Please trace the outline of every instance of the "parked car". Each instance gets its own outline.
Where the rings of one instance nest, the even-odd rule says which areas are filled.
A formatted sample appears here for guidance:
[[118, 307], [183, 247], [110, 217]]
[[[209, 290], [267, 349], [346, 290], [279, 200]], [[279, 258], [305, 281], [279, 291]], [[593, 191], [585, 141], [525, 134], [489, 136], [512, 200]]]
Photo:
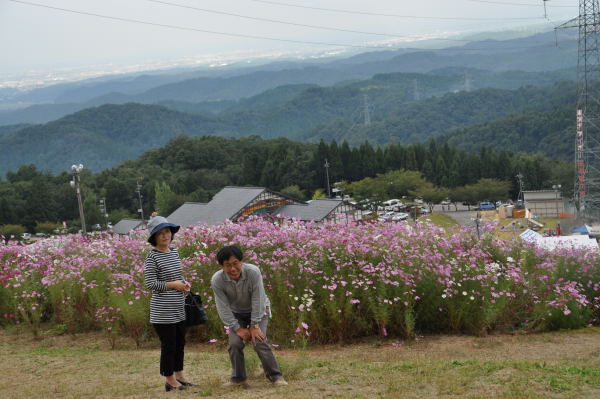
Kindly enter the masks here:
[[419, 204], [423, 204], [424, 202], [424, 200], [422, 198], [418, 197], [417, 196], [414, 200], [415, 203]]
[[451, 203], [450, 199], [447, 198], [443, 200], [443, 202], [442, 200], [440, 204], [443, 205], [451, 205]]
[[372, 207], [371, 201], [368, 199], [364, 199], [357, 202], [358, 207], [359, 207], [364, 210], [369, 209], [373, 208]]
[[480, 210], [492, 210], [496, 208], [494, 203], [486, 201], [482, 201], [484, 202], [480, 202], [478, 208]]
[[379, 220], [382, 221], [390, 221], [392, 218], [396, 213], [392, 211], [388, 211], [379, 215]]
[[396, 213], [393, 217], [392, 215], [391, 221], [396, 222], [408, 220], [409, 216], [409, 214], [408, 213], [400, 212], [398, 213]]
[[28, 240], [31, 239], [31, 234], [29, 233], [24, 233], [23, 232], [22, 237], [24, 240]]
[[422, 214], [427, 214], [431, 213], [429, 208], [425, 206], [421, 206], [420, 208], [419, 206], [419, 212]]
[[393, 211], [398, 212], [403, 212], [407, 209], [407, 205], [403, 203], [401, 203], [393, 207]]
[[403, 205], [400, 199], [391, 199], [390, 200], [384, 201], [382, 204], [385, 210], [390, 211], [395, 211], [396, 209], [399, 205]]

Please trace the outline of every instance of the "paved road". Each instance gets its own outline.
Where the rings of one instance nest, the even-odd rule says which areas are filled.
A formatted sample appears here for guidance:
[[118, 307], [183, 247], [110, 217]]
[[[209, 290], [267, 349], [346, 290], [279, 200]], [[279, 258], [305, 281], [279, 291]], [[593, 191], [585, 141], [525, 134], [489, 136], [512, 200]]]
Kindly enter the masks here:
[[[461, 225], [474, 227], [475, 225], [473, 220], [476, 216], [476, 211], [472, 210], [470, 212], [468, 206], [457, 205], [456, 209], [454, 205], [444, 206], [437, 204], [433, 208], [434, 212], [438, 212], [443, 213], [451, 217], [457, 221]], [[472, 206], [471, 209], [475, 209]]]

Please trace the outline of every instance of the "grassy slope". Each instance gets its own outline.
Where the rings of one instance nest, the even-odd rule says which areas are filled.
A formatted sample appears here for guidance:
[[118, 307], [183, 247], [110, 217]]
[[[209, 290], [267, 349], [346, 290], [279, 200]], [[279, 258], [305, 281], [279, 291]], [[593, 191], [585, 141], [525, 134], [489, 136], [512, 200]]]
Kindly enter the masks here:
[[[197, 388], [176, 395], [189, 397], [248, 398], [509, 398], [599, 398], [600, 391], [600, 327], [575, 331], [531, 335], [474, 337], [450, 336], [419, 337], [416, 341], [393, 344], [393, 339], [382, 343], [375, 341], [344, 347], [319, 347], [307, 350], [277, 350], [276, 355], [290, 384], [287, 388], [274, 389], [261, 376], [259, 362], [251, 350], [247, 350], [251, 389], [245, 391], [225, 389], [220, 386], [230, 371], [225, 347], [203, 344], [189, 344], [186, 350], [186, 369], [190, 379], [200, 384]], [[151, 340], [135, 351], [133, 343], [123, 339], [118, 341], [116, 350], [110, 350], [107, 342], [98, 334], [71, 336], [46, 336], [41, 340], [34, 340], [28, 335], [0, 330], [0, 388], [4, 398], [144, 398], [165, 396], [158, 370], [158, 342]]]

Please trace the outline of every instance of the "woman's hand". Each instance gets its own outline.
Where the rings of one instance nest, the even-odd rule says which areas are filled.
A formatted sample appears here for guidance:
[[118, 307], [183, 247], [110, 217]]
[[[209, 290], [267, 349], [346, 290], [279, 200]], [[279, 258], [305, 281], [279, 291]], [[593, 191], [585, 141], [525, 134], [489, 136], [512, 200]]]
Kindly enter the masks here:
[[182, 292], [189, 292], [191, 287], [192, 286], [188, 283], [181, 280], [177, 280], [173, 281], [167, 282], [167, 288], [170, 289], [176, 290]]

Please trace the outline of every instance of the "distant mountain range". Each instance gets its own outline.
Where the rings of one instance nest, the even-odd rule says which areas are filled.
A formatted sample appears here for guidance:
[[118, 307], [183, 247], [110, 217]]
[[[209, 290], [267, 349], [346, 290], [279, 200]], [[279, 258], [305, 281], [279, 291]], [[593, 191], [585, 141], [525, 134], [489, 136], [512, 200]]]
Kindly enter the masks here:
[[577, 41], [571, 35], [561, 39], [560, 47], [556, 47], [553, 31], [510, 40], [485, 40], [438, 50], [423, 50], [405, 49], [364, 53], [343, 59], [276, 62], [270, 64], [243, 68], [223, 69], [176, 70], [144, 75], [98, 78], [80, 82], [59, 84], [22, 93], [11, 89], [0, 89], [0, 104], [61, 105], [57, 108], [37, 107], [28, 112], [14, 113], [7, 111], [0, 111], [0, 124], [31, 123], [45, 122], [88, 107], [111, 103], [120, 104], [128, 102], [153, 103], [168, 101], [199, 102], [208, 101], [235, 100], [256, 95], [277, 86], [295, 84], [311, 84], [326, 86], [353, 79], [366, 79], [381, 73], [404, 72], [424, 73], [448, 67], [481, 69], [495, 72], [514, 70], [536, 72], [575, 68], [577, 61]]
[[[73, 163], [83, 163], [92, 170], [101, 170], [137, 156], [150, 148], [161, 146], [176, 135], [238, 137], [256, 135], [266, 138], [283, 137], [301, 141], [344, 140], [355, 146], [366, 140], [376, 144], [420, 142], [432, 137], [442, 137], [457, 146], [473, 149], [486, 144], [526, 151], [540, 151], [560, 159], [564, 154], [560, 140], [576, 96], [574, 81], [576, 77], [576, 42], [572, 39], [563, 40], [559, 48], [550, 45], [554, 39], [550, 32], [513, 40], [476, 42], [457, 47], [434, 51], [399, 50], [360, 54], [353, 57], [315, 63], [278, 63], [246, 69], [216, 72], [198, 71], [96, 80], [77, 84], [58, 85], [19, 94], [4, 90], [0, 92], [6, 104], [16, 101], [41, 102], [27, 108], [0, 112], [0, 176], [24, 163], [35, 163], [41, 170], [60, 171]], [[532, 148], [526, 126], [531, 126], [538, 136], [552, 137], [555, 145]], [[517, 130], [521, 136], [504, 143], [495, 132], [509, 138]], [[543, 133], [544, 123], [550, 123]]]
[[[522, 119], [535, 118], [540, 123], [540, 115], [548, 114], [545, 118], [554, 118], [553, 111], [575, 105], [575, 84], [566, 82], [542, 87], [527, 87], [514, 90], [480, 89], [469, 92], [450, 93], [414, 102], [411, 91], [402, 90], [401, 82], [412, 81], [401, 74], [378, 76], [370, 80], [333, 88], [309, 87], [289, 101], [262, 109], [225, 112], [217, 115], [202, 115], [179, 112], [162, 106], [131, 103], [120, 105], [108, 105], [87, 109], [46, 124], [27, 127], [0, 135], [0, 145], [4, 155], [0, 161], [0, 174], [16, 168], [26, 160], [51, 171], [63, 171], [66, 165], [82, 162], [92, 170], [101, 170], [137, 156], [146, 150], [162, 145], [179, 133], [194, 136], [216, 135], [230, 137], [257, 135], [264, 137], [286, 137], [302, 141], [345, 140], [352, 144], [359, 144], [366, 139], [376, 144], [421, 142], [433, 137], [439, 137], [454, 130], [484, 124], [477, 129], [485, 131], [490, 144], [497, 143], [494, 132], [509, 129], [507, 123], [516, 123], [510, 118], [498, 125], [484, 125], [489, 122], [515, 115]], [[377, 98], [382, 105], [380, 114], [367, 125], [360, 121], [366, 89], [379, 91]], [[468, 143], [461, 143], [459, 138], [472, 142], [472, 148], [482, 144], [481, 139], [473, 140], [471, 136], [478, 131], [473, 128], [451, 137], [453, 144], [468, 147]], [[563, 128], [565, 120], [548, 127], [546, 134], [551, 134], [554, 127]], [[514, 148], [523, 151], [536, 151], [540, 149], [523, 146]], [[561, 113], [556, 117], [568, 118], [568, 113]], [[442, 80], [445, 85], [452, 85], [452, 80]], [[374, 82], [388, 81], [378, 87]], [[521, 129], [520, 134], [527, 135], [528, 131]]]

